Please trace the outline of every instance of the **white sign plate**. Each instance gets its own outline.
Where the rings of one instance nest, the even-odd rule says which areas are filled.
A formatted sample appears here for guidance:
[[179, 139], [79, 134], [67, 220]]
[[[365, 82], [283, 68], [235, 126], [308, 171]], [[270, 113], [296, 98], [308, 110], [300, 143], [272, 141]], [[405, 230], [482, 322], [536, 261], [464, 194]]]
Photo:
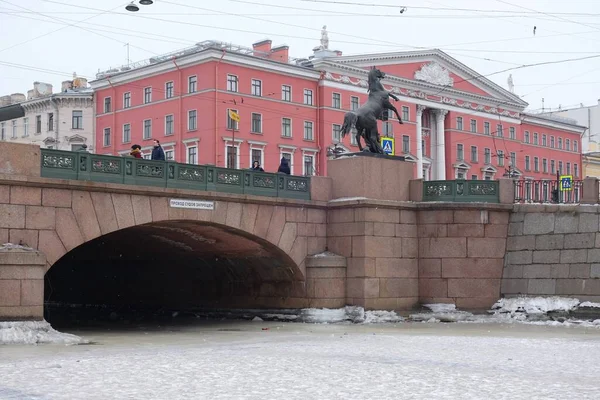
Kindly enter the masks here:
[[214, 210], [214, 201], [199, 201], [195, 200], [175, 199], [170, 199], [170, 207], [175, 208], [197, 209], [208, 210]]

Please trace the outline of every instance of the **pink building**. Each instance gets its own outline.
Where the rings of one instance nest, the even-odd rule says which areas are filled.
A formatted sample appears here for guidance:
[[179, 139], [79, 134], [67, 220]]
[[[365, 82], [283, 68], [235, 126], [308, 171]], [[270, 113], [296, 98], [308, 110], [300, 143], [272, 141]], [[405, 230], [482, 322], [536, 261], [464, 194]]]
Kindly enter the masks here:
[[[415, 177], [428, 179], [495, 179], [503, 175], [512, 164], [516, 176], [532, 179], [554, 179], [557, 170], [579, 177], [581, 168], [581, 136], [585, 129], [569, 120], [523, 113], [527, 104], [513, 93], [502, 88], [441, 51], [435, 50], [349, 56], [328, 49], [326, 44], [316, 48], [309, 59], [289, 59], [287, 46], [271, 47], [271, 40], [254, 43], [251, 49], [210, 41], [199, 43], [193, 48], [151, 59], [146, 62], [100, 73], [91, 84], [95, 90], [96, 110], [96, 150], [102, 154], [128, 154], [132, 144], [141, 144], [146, 157], [150, 154], [153, 139], [160, 140], [169, 159], [182, 162], [248, 169], [255, 159], [268, 171], [276, 172], [282, 157], [290, 158], [293, 175], [326, 175], [326, 159], [331, 148], [336, 146], [350, 152], [358, 150], [353, 137], [340, 138], [340, 130], [345, 112], [359, 107], [367, 100], [366, 81], [368, 69], [375, 65], [387, 74], [383, 84], [401, 99], [395, 104], [405, 124], [400, 125], [395, 117], [380, 123], [380, 134], [395, 138], [395, 155], [402, 155], [415, 164]], [[229, 118], [229, 110], [234, 110], [241, 118], [239, 124]]]

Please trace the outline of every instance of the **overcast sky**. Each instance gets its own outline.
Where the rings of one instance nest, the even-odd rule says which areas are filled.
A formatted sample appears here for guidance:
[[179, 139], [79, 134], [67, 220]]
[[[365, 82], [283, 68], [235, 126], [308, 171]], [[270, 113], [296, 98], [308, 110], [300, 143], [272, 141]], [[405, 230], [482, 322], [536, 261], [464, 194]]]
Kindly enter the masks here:
[[270, 38], [274, 45], [287, 44], [293, 57], [307, 57], [319, 42], [321, 27], [327, 24], [331, 48], [343, 51], [344, 55], [409, 50], [417, 48], [439, 48], [483, 75], [521, 66], [549, 62], [545, 65], [521, 68], [488, 76], [506, 89], [508, 75], [512, 72], [516, 93], [529, 103], [530, 110], [541, 110], [543, 97], [546, 109], [595, 104], [600, 96], [600, 0], [434, 0], [345, 0], [334, 1], [308, 0], [159, 0], [135, 13], [125, 11], [127, 0], [0, 0], [0, 95], [28, 91], [36, 80], [51, 83], [59, 90], [61, 81], [72, 77], [73, 72], [91, 79], [96, 72], [127, 63], [127, 42], [131, 61], [138, 61], [186, 47], [205, 40], [219, 40], [250, 47], [254, 41]]

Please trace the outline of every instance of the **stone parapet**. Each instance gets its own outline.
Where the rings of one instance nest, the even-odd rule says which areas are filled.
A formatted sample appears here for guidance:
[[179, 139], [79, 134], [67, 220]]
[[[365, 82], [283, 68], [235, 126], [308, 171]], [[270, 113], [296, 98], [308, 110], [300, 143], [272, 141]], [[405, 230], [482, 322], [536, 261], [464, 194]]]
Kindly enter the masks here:
[[43, 320], [44, 291], [44, 277], [46, 261], [45, 256], [38, 251], [24, 246], [6, 244], [0, 246], [0, 320]]

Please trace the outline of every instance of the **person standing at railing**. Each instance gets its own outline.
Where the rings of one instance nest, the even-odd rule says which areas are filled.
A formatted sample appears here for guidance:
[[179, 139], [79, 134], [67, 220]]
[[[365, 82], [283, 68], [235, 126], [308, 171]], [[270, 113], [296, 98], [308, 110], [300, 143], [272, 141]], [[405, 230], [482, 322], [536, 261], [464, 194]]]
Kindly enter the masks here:
[[135, 144], [131, 146], [131, 150], [130, 155], [133, 157], [138, 158], [142, 158], [141, 147], [140, 145]]
[[265, 172], [263, 171], [265, 170], [261, 167], [259, 162], [258, 161], [254, 161], [251, 169], [255, 171]]
[[159, 140], [154, 139], [154, 147], [152, 151], [151, 158], [151, 160], [165, 161], [165, 154], [163, 149], [160, 144]]
[[291, 171], [288, 160], [284, 157], [282, 157], [281, 162], [281, 163], [278, 169], [278, 173], [284, 173], [290, 175], [291, 173]]

